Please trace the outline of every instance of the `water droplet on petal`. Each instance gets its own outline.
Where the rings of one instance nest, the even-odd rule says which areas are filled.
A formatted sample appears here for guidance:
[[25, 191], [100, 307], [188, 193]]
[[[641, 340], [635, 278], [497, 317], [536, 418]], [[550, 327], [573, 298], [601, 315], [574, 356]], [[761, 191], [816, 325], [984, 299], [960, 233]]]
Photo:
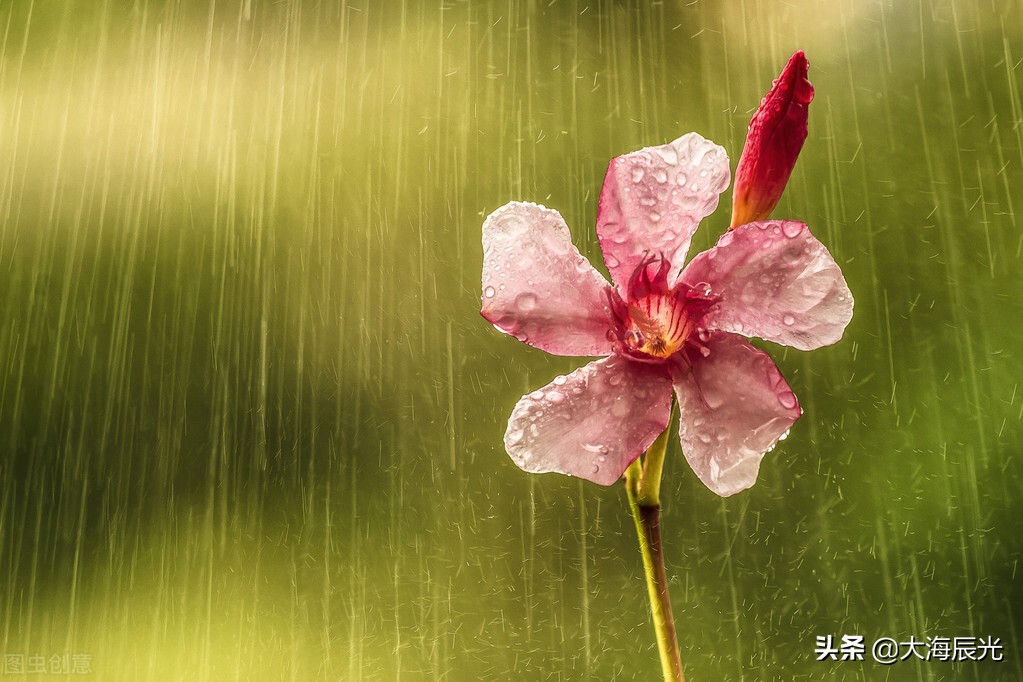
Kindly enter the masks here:
[[642, 331], [637, 329], [633, 329], [626, 333], [624, 340], [625, 345], [631, 350], [637, 350], [643, 347], [646, 342], [646, 338]]
[[790, 326], [795, 323], [795, 317], [790, 314], [786, 314], [783, 318], [783, 324]]
[[515, 303], [516, 307], [521, 311], [526, 312], [533, 310], [536, 306], [538, 302], [538, 298], [535, 294], [526, 292], [521, 294], [516, 298]]
[[790, 238], [790, 239], [798, 237], [803, 231], [803, 225], [799, 223], [790, 221], [787, 221], [782, 224], [782, 229], [786, 237]]
[[662, 160], [669, 166], [674, 166], [678, 164], [678, 155], [674, 148], [669, 146], [659, 147], [658, 146], [657, 151]]
[[487, 286], [484, 291], [484, 296], [487, 298], [492, 298], [496, 293], [495, 289], [491, 286]]
[[653, 212], [649, 215], [649, 219], [653, 222], [659, 222], [661, 218], [660, 214], [656, 213], [657, 212]]
[[556, 404], [564, 401], [565, 397], [563, 393], [558, 391], [552, 390], [546, 394], [546, 399], [550, 402]]
[[567, 377], [563, 375], [558, 375], [553, 381], [553, 383], [560, 386], [565, 384], [567, 380]]
[[642, 167], [637, 167], [632, 168], [632, 181], [635, 183], [639, 183], [643, 180], [644, 174]]
[[667, 180], [667, 175], [665, 171], [661, 169], [659, 169], [654, 172], [654, 176], [655, 180], [659, 183], [665, 183]]
[[797, 403], [795, 396], [791, 391], [785, 391], [778, 394], [779, 403], [786, 409], [792, 409], [796, 407]]

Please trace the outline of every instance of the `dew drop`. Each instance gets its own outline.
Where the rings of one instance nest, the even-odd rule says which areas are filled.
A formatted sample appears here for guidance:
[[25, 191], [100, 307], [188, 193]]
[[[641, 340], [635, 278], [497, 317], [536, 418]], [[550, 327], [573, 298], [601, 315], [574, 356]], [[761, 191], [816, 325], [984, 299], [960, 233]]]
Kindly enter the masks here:
[[554, 404], [562, 403], [565, 399], [565, 395], [561, 392], [554, 390], [550, 390], [546, 395], [546, 400]]
[[515, 301], [516, 307], [521, 311], [527, 312], [532, 310], [536, 307], [538, 300], [536, 294], [528, 293], [523, 293], [518, 296]]
[[654, 176], [655, 180], [659, 183], [665, 183], [667, 180], [667, 173], [663, 170], [659, 169], [654, 172]]
[[795, 396], [791, 391], [785, 391], [778, 394], [779, 403], [786, 409], [792, 409], [796, 407], [797, 403]]
[[563, 375], [558, 375], [553, 381], [554, 384], [560, 386], [565, 384], [567, 380], [567, 377]]
[[625, 345], [631, 350], [637, 350], [643, 347], [646, 342], [646, 338], [642, 331], [637, 329], [633, 329], [626, 333], [624, 341]]
[[644, 172], [642, 168], [637, 166], [632, 169], [632, 181], [635, 183], [639, 183], [643, 180]]
[[656, 213], [657, 212], [654, 212], [650, 213], [649, 218], [653, 223], [659, 222], [661, 218], [660, 214]]
[[676, 177], [676, 184], [680, 186], [685, 186], [686, 182], [687, 182], [687, 178], [684, 173], [679, 173]]
[[786, 237], [792, 239], [798, 237], [803, 231], [803, 226], [799, 223], [791, 221], [787, 221], [782, 224], [782, 229]]
[[674, 148], [670, 146], [663, 146], [656, 149], [662, 160], [669, 166], [676, 166], [678, 163], [678, 155]]
[[790, 314], [786, 314], [783, 318], [783, 323], [788, 326], [794, 325], [795, 321], [795, 317]]
[[[704, 402], [709, 409], [716, 410], [722, 407], [725, 403], [725, 396], [720, 390], [704, 390], [702, 395]], [[707, 350], [707, 355], [709, 355], [711, 351]], [[741, 397], [741, 393], [738, 395]]]
[[495, 289], [491, 286], [487, 286], [484, 291], [484, 294], [486, 298], [492, 298], [496, 293]]

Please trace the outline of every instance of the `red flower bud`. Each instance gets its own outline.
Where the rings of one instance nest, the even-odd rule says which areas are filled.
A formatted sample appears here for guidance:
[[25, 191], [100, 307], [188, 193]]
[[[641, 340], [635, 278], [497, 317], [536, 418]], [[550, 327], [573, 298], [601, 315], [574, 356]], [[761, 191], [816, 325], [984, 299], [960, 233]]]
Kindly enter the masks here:
[[777, 204], [807, 135], [808, 106], [814, 95], [813, 85], [807, 80], [808, 64], [803, 51], [797, 51], [789, 60], [751, 120], [742, 154], [737, 167], [733, 197], [732, 228], [767, 217]]

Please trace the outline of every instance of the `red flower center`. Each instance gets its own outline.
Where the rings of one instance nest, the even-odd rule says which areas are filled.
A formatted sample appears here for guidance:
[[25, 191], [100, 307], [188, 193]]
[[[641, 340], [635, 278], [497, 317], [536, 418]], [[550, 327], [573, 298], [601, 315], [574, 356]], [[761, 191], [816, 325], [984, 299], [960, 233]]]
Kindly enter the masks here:
[[614, 291], [608, 291], [613, 325], [607, 334], [615, 352], [641, 361], [660, 362], [680, 351], [698, 328], [699, 323], [717, 300], [711, 296], [709, 286], [699, 285], [695, 288], [681, 281], [669, 289], [668, 278], [671, 263], [661, 254], [645, 257], [630, 278], [627, 303]]

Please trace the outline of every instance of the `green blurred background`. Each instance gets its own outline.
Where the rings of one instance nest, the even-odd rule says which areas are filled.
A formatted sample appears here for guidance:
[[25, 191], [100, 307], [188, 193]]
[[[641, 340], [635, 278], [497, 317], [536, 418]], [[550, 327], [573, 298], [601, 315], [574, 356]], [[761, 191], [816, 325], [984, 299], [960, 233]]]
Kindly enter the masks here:
[[[1020, 349], [1023, 182], [1023, 2], [826, 0], [697, 2], [555, 1], [5, 1], [0, 12], [0, 652], [17, 655], [86, 655], [96, 680], [655, 680], [659, 669], [638, 551], [621, 484], [608, 489], [555, 475], [526, 475], [503, 452], [505, 421], [519, 396], [584, 361], [547, 356], [491, 329], [479, 316], [480, 226], [487, 213], [514, 198], [560, 209], [583, 253], [600, 263], [593, 227], [600, 184], [609, 158], [695, 130], [724, 146], [736, 162], [750, 114], [791, 52], [805, 49], [816, 89], [808, 141], [776, 216], [805, 220], [841, 263], [856, 300], [856, 315], [839, 345], [809, 353], [769, 347], [805, 408], [805, 416], [765, 462], [757, 487], [723, 501], [696, 481], [673, 443], [666, 471], [664, 533], [675, 611], [689, 680], [1021, 680], [1023, 356]], [[815, 662], [816, 636], [995, 636], [1006, 646], [1002, 664]], [[728, 222], [730, 191], [696, 238], [695, 250], [712, 245]]]

